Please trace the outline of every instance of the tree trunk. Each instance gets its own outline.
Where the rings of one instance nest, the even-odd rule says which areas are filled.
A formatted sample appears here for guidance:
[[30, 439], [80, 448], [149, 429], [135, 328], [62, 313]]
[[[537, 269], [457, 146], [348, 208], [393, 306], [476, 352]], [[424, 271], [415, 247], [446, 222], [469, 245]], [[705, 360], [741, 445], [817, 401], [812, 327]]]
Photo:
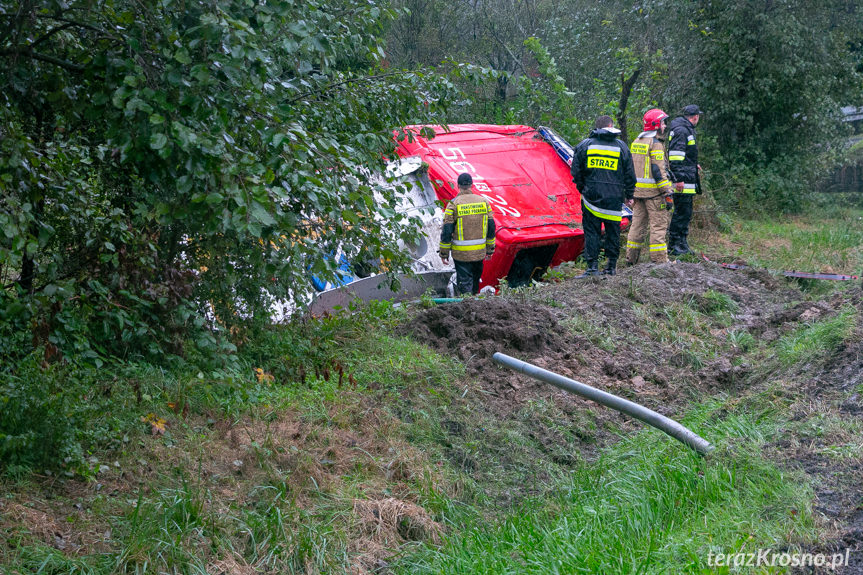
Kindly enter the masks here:
[[621, 82], [622, 82], [617, 119], [617, 126], [621, 131], [621, 138], [624, 142], [628, 142], [628, 137], [626, 115], [626, 110], [629, 97], [641, 71], [641, 67], [638, 67], [627, 80], [625, 76], [625, 72], [621, 72]]

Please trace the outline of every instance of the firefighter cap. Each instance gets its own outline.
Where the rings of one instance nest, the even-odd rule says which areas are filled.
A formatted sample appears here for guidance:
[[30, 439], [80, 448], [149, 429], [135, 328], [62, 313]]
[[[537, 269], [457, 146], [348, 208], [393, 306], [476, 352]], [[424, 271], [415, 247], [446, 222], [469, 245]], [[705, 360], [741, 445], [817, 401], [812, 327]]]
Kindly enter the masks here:
[[684, 107], [682, 111], [684, 116], [690, 116], [699, 115], [703, 114], [703, 112], [698, 105], [688, 105]]
[[467, 173], [463, 173], [458, 176], [457, 182], [459, 186], [466, 187], [473, 185], [473, 180], [470, 174]]

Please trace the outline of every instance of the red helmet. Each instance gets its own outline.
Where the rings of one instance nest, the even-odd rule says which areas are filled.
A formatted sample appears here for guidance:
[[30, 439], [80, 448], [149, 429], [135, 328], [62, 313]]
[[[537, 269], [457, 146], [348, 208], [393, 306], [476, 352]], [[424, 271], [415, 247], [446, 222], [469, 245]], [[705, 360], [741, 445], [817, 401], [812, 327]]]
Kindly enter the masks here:
[[644, 131], [660, 130], [662, 120], [670, 116], [660, 109], [651, 109], [645, 113], [643, 117], [644, 125]]

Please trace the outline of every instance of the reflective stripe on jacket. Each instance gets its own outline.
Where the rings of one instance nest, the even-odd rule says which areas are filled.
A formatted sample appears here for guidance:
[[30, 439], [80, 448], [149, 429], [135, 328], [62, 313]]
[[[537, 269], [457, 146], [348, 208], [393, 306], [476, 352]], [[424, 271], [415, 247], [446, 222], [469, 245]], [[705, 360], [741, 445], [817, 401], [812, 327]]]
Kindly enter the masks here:
[[634, 195], [637, 198], [651, 198], [671, 194], [673, 190], [667, 175], [667, 164], [664, 157], [663, 143], [657, 138], [656, 131], [642, 132], [632, 143], [630, 147], [634, 169], [637, 179]]
[[453, 259], [461, 261], [478, 261], [485, 258], [487, 251], [493, 251], [495, 243], [495, 225], [491, 205], [485, 198], [471, 192], [460, 192], [458, 196], [449, 202], [444, 212], [444, 223], [441, 235], [440, 252], [443, 259], [448, 257], [451, 250]]
[[[674, 182], [683, 182], [687, 184], [695, 184], [697, 180], [698, 150], [695, 137], [695, 127], [685, 117], [677, 117], [669, 124], [669, 134], [668, 157], [670, 174]], [[695, 193], [693, 188], [692, 192], [685, 191], [681, 193]]]

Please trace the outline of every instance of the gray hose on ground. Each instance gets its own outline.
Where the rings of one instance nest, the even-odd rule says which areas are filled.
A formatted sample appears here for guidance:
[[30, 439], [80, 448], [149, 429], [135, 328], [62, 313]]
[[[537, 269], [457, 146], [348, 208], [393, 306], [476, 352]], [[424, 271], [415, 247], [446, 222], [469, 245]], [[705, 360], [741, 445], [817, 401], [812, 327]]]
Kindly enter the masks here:
[[687, 445], [701, 455], [708, 455], [714, 448], [710, 443], [679, 423], [652, 410], [633, 402], [595, 388], [498, 352], [493, 355], [493, 362], [529, 376], [626, 414], [658, 429]]

